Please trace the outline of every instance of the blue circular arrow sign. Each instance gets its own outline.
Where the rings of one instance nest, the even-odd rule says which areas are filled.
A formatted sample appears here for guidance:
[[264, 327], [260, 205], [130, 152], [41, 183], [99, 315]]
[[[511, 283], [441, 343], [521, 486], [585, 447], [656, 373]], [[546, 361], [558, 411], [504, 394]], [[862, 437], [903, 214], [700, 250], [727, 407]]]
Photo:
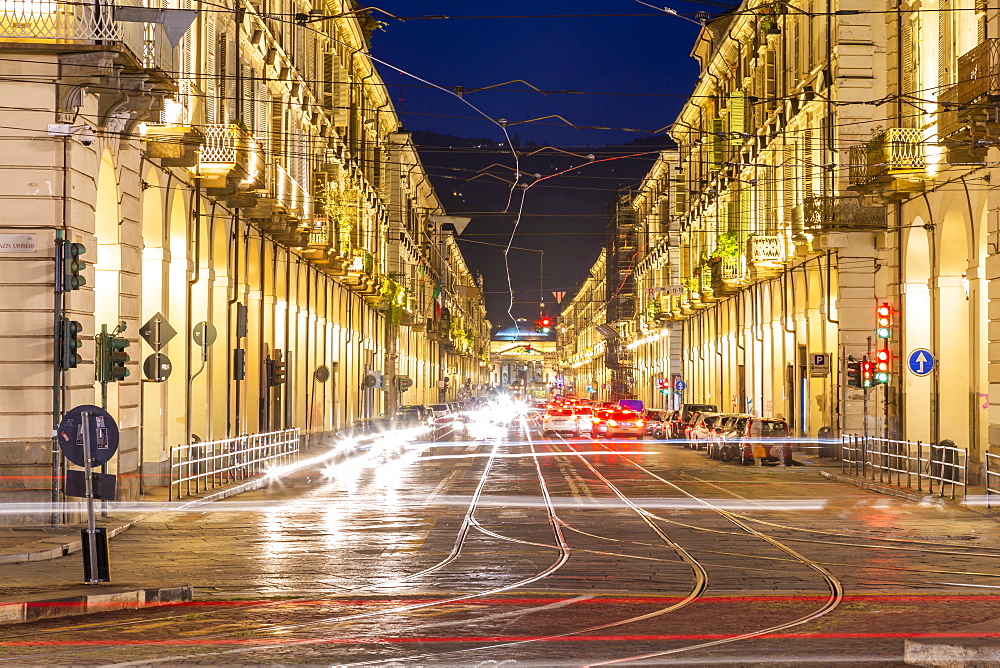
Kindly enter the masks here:
[[919, 348], [910, 352], [907, 358], [907, 366], [910, 372], [918, 376], [926, 376], [935, 368], [935, 360], [930, 350]]

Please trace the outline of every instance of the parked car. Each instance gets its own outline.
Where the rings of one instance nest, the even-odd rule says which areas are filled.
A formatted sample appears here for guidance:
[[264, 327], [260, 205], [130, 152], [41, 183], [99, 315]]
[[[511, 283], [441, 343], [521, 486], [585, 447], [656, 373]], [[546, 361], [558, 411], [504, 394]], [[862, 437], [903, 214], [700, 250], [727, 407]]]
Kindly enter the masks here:
[[670, 415], [668, 424], [669, 428], [667, 432], [669, 438], [679, 440], [687, 438], [686, 429], [690, 424], [695, 415], [700, 412], [718, 412], [718, 407], [713, 404], [683, 404]]
[[560, 433], [569, 433], [575, 436], [579, 436], [578, 423], [572, 407], [558, 407], [547, 410], [542, 419], [542, 436], [554, 435]]
[[713, 431], [722, 416], [719, 412], [698, 412], [688, 426], [686, 432], [687, 441], [684, 446], [697, 450], [705, 448], [707, 444], [713, 437]]
[[640, 414], [634, 411], [624, 410], [615, 410], [607, 421], [608, 433], [608, 437], [612, 438], [624, 436], [630, 436], [638, 439], [642, 439], [645, 433], [646, 423]]
[[453, 410], [450, 405], [446, 404], [432, 404], [428, 406], [433, 412], [435, 417], [441, 417], [453, 412]]
[[[434, 413], [429, 407], [418, 405], [409, 405], [399, 407], [391, 418], [391, 424], [394, 429], [403, 429], [419, 427], [434, 427]], [[429, 436], [434, 437], [432, 432]]]
[[642, 416], [646, 423], [646, 435], [658, 439], [664, 438], [665, 430], [665, 424], [668, 418], [668, 411], [657, 409], [646, 409], [642, 412]]
[[383, 432], [388, 431], [393, 427], [389, 418], [364, 418], [356, 421], [350, 426], [340, 430], [338, 434], [345, 437], [354, 438], [361, 438], [373, 436]]
[[735, 456], [736, 448], [727, 446], [737, 440], [744, 433], [747, 421], [754, 416], [748, 414], [724, 414], [715, 427], [713, 437], [707, 444], [707, 454], [711, 458], [729, 461]]
[[733, 434], [720, 451], [720, 459], [727, 462], [735, 458], [743, 465], [771, 463], [792, 465], [792, 455], [787, 422], [782, 419], [747, 416], [746, 421]]

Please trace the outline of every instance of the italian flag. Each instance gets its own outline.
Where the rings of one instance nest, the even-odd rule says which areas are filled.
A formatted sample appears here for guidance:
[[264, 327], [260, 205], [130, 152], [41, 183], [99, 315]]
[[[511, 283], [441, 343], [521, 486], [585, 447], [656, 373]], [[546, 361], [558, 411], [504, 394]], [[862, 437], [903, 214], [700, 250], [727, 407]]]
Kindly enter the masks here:
[[435, 317], [440, 319], [442, 314], [444, 303], [444, 298], [442, 285], [439, 281], [435, 287], [432, 296], [434, 302], [435, 312]]

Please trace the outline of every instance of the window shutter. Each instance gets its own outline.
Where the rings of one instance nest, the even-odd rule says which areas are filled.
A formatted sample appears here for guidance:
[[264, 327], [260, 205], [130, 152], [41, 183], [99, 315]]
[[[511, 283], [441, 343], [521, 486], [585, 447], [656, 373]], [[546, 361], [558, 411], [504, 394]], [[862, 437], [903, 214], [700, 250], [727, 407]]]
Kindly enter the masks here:
[[266, 83], [259, 78], [255, 82], [255, 98], [254, 102], [255, 106], [254, 116], [255, 122], [253, 129], [255, 136], [261, 141], [266, 142], [267, 128], [266, 105], [267, 107], [267, 90]]
[[727, 159], [725, 132], [725, 121], [721, 118], [716, 118], [711, 121], [711, 130], [712, 134], [710, 146], [710, 159], [711, 163], [709, 167], [710, 171], [717, 171], [722, 169]]
[[227, 55], [224, 73], [224, 103], [226, 111], [226, 117], [223, 122], [232, 123], [237, 122], [237, 85], [239, 78], [239, 73], [237, 63], [237, 52], [238, 46], [228, 33], [222, 36], [227, 47], [226, 51]]
[[284, 163], [285, 146], [284, 135], [284, 125], [285, 105], [283, 101], [280, 97], [272, 96], [270, 114], [270, 127], [269, 131], [270, 137], [271, 163], [275, 165]]
[[202, 66], [200, 80], [205, 108], [205, 124], [217, 123], [215, 82], [216, 66], [216, 35], [214, 17], [210, 15], [206, 21], [206, 39], [205, 43], [206, 53], [205, 61]]
[[775, 51], [769, 49], [766, 53], [765, 86], [765, 97], [767, 101], [765, 106], [769, 110], [774, 110], [777, 106], [777, 70], [776, 55]]
[[950, 0], [939, 0], [939, 8], [938, 17], [939, 21], [938, 40], [938, 58], [939, 86], [944, 87], [953, 84], [951, 73], [952, 62], [952, 40], [951, 36], [952, 10]]
[[783, 148], [783, 156], [781, 184], [783, 197], [783, 216], [790, 221], [792, 214], [792, 210], [795, 205], [795, 171], [794, 167], [795, 151], [796, 147], [794, 142], [786, 139]]
[[[746, 94], [744, 90], [737, 90], [730, 94], [728, 118], [729, 124], [729, 132], [741, 134], [747, 133]], [[731, 137], [732, 143], [741, 143], [743, 138], [735, 137]]]

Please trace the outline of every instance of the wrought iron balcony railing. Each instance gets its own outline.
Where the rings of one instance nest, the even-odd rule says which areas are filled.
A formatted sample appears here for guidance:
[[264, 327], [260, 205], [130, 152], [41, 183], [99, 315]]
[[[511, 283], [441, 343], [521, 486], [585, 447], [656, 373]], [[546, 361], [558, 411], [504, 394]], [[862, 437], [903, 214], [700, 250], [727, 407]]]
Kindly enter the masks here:
[[[1000, 99], [1000, 38], [991, 38], [985, 40], [958, 59], [958, 79], [956, 84], [941, 91], [938, 97], [941, 108], [938, 117], [938, 133], [941, 138], [959, 139], [981, 137], [992, 134], [991, 125], [994, 130], [1000, 122], [997, 104]], [[952, 141], [946, 143], [950, 162], [969, 162], [970, 146]], [[975, 162], [981, 162], [985, 155], [981, 155]]]
[[119, 44], [125, 47], [142, 67], [159, 69], [165, 72], [176, 72], [175, 48], [171, 47], [162, 25], [136, 22], [115, 21], [115, 7], [146, 7], [140, 0], [125, 0], [70, 3], [56, 0], [0, 0], [0, 41], [22, 41], [30, 43], [70, 45], [74, 44], [91, 45]]
[[958, 58], [958, 79], [956, 85], [947, 92], [955, 99], [939, 98], [943, 101], [964, 104], [971, 103], [984, 96], [1000, 96], [1000, 38], [991, 38], [985, 40], [965, 54]]
[[804, 224], [813, 229], [878, 229], [885, 228], [887, 223], [887, 210], [885, 206], [867, 206], [863, 204], [861, 198], [856, 196], [814, 196], [804, 200]]
[[866, 143], [850, 148], [850, 161], [849, 178], [851, 186], [867, 186], [881, 176], [920, 172], [926, 167], [922, 143], [922, 131], [914, 128], [888, 128], [883, 130]]
[[764, 235], [758, 235], [749, 237], [748, 244], [748, 252], [749, 260], [753, 263], [768, 263], [781, 262], [785, 259], [784, 246], [783, 240], [780, 236]]
[[238, 179], [240, 191], [256, 190], [263, 187], [265, 171], [265, 157], [263, 148], [258, 140], [246, 128], [233, 124], [211, 124], [204, 127], [205, 142], [202, 147], [201, 160], [201, 168], [225, 171], [230, 171], [230, 175]]

